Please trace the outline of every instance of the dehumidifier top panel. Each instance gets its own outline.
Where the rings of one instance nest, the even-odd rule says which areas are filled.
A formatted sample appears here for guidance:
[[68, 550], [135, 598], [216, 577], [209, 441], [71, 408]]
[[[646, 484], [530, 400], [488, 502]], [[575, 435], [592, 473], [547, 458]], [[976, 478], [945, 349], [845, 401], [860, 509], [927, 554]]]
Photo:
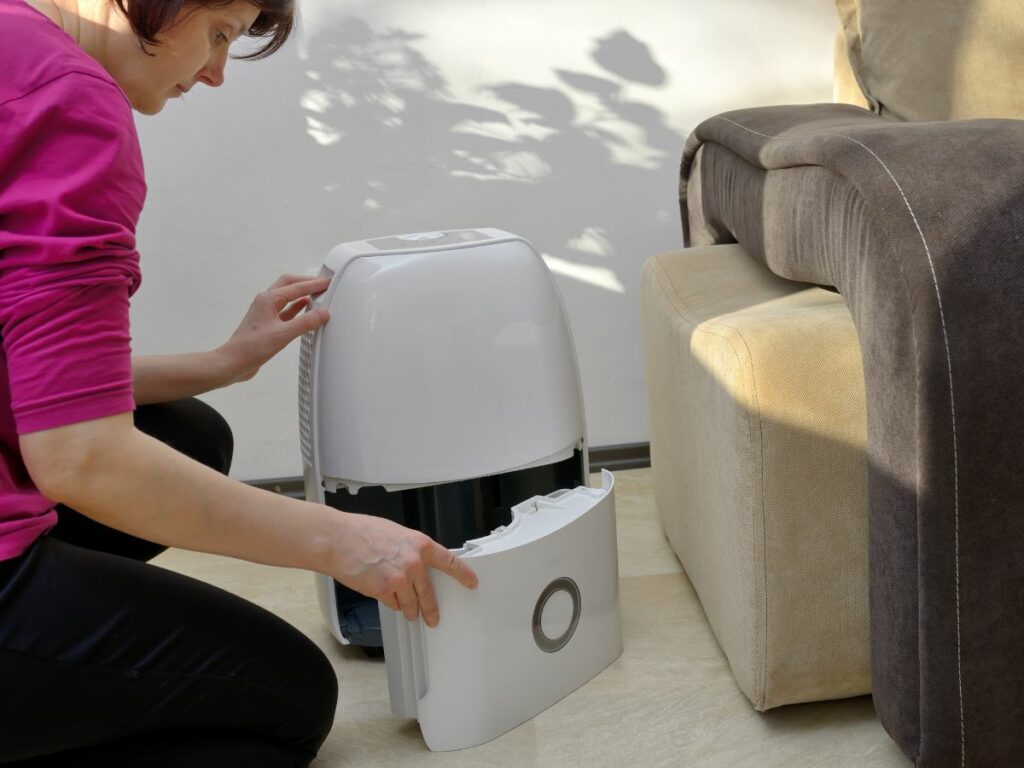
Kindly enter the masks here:
[[349, 263], [355, 259], [367, 256], [380, 256], [393, 253], [431, 252], [469, 246], [510, 241], [522, 241], [519, 237], [505, 231], [491, 228], [451, 230], [421, 232], [342, 243], [334, 247], [328, 254], [324, 261], [324, 266], [333, 273], [342, 272]]
[[572, 448], [585, 438], [582, 403], [574, 349], [561, 297], [545, 263], [527, 241], [496, 230], [462, 230], [422, 241], [428, 243], [457, 238], [446, 246], [366, 252], [367, 241], [334, 248], [332, 285], [316, 304], [329, 307], [332, 318], [312, 345], [312, 411], [320, 476], [349, 486], [433, 484], [502, 473]]

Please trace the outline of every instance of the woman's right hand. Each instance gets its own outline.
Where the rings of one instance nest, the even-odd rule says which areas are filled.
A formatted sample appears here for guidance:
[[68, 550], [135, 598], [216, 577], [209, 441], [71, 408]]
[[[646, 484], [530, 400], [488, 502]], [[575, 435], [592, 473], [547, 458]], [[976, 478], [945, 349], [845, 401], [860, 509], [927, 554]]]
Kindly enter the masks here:
[[459, 557], [424, 534], [383, 518], [344, 512], [340, 519], [342, 530], [331, 560], [330, 575], [338, 581], [366, 596], [378, 599], [393, 610], [400, 611], [412, 622], [421, 614], [428, 627], [435, 627], [439, 620], [439, 611], [435, 595], [427, 573], [427, 568], [434, 568], [454, 578], [464, 586], [473, 590], [478, 583], [475, 573]]
[[263, 365], [296, 338], [325, 324], [329, 319], [329, 312], [325, 308], [304, 312], [315, 296], [330, 287], [330, 278], [312, 278], [295, 275], [282, 275], [270, 288], [255, 297], [241, 322], [230, 338], [215, 351], [231, 375], [222, 385], [226, 385], [251, 379]]

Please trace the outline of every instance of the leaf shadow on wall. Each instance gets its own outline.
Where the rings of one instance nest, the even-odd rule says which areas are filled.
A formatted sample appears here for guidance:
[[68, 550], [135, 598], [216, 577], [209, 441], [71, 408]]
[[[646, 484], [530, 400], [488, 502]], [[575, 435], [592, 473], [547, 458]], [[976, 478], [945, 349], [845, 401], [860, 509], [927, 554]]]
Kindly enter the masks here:
[[552, 269], [586, 285], [621, 294], [632, 290], [653, 231], [678, 231], [675, 197], [678, 162], [684, 139], [655, 107], [626, 98], [629, 85], [663, 86], [669, 78], [646, 45], [621, 29], [593, 42], [594, 72], [555, 70], [561, 89], [501, 81], [480, 87], [483, 106], [459, 102], [441, 70], [416, 48], [424, 36], [399, 29], [375, 29], [362, 20], [350, 17], [308, 40], [303, 66], [306, 88], [301, 100], [306, 128], [319, 159], [311, 165], [315, 184], [329, 195], [330, 207], [346, 239], [417, 230], [480, 226], [500, 227], [528, 237], [548, 257]]

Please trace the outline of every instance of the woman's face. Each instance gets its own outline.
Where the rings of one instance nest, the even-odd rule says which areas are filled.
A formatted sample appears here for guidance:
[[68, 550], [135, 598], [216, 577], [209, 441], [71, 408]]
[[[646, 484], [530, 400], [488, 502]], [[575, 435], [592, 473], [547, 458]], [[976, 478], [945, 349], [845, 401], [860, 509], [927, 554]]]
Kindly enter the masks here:
[[134, 109], [144, 114], [156, 114], [162, 110], [168, 99], [178, 97], [200, 82], [215, 88], [224, 82], [224, 69], [231, 44], [253, 24], [260, 11], [245, 0], [237, 0], [232, 3], [216, 7], [187, 6], [177, 18], [157, 36], [158, 46], [145, 46], [150, 55], [141, 50], [134, 34], [120, 36], [121, 51], [108, 62], [108, 69], [127, 95]]

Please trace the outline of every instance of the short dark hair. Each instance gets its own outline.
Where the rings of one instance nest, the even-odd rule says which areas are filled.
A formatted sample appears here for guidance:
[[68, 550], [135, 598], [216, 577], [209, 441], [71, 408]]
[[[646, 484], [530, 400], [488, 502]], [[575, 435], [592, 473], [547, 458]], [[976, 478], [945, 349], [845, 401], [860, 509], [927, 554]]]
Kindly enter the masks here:
[[[159, 45], [156, 36], [177, 17], [180, 12], [189, 6], [200, 7], [223, 7], [231, 4], [233, 0], [115, 0], [116, 4], [125, 15], [142, 44]], [[294, 23], [294, 0], [246, 0], [260, 11], [255, 21], [244, 34], [249, 37], [268, 38], [267, 42], [255, 51], [237, 58], [249, 60], [266, 58], [282, 47], [291, 33]]]

